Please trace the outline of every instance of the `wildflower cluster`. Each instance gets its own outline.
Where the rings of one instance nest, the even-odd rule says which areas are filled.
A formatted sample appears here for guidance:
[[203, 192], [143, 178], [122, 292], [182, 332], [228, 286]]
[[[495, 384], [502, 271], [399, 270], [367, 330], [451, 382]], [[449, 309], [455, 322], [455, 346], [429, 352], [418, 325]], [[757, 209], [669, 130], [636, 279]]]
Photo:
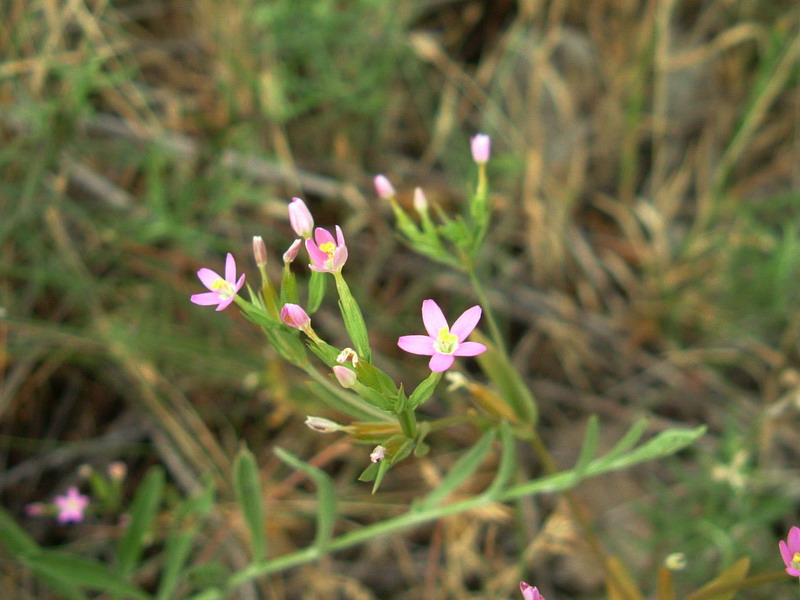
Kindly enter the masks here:
[[[436, 300], [428, 299], [422, 303], [422, 319], [427, 335], [406, 335], [399, 338], [396, 345], [410, 354], [429, 356], [430, 374], [409, 394], [387, 374], [374, 364], [366, 323], [358, 303], [351, 293], [344, 274], [349, 255], [344, 233], [338, 224], [329, 229], [315, 226], [315, 220], [304, 200], [294, 197], [288, 204], [288, 220], [297, 237], [283, 255], [283, 272], [280, 282], [273, 282], [267, 273], [268, 254], [263, 237], [253, 237], [253, 254], [261, 276], [261, 286], [257, 291], [250, 288], [249, 301], [240, 295], [245, 279], [244, 273], [237, 278], [236, 261], [231, 253], [226, 256], [224, 278], [209, 268], [201, 268], [196, 275], [209, 291], [192, 295], [191, 302], [204, 306], [215, 306], [219, 312], [236, 302], [247, 318], [260, 326], [274, 349], [283, 357], [334, 391], [335, 408], [357, 419], [350, 425], [342, 425], [317, 417], [309, 417], [307, 424], [318, 432], [342, 431], [359, 440], [376, 444], [369, 457], [372, 464], [362, 475], [362, 479], [379, 481], [391, 465], [424, 447], [421, 440], [427, 430], [418, 429], [415, 409], [432, 397], [444, 371], [453, 367], [456, 357], [476, 357], [487, 350], [486, 344], [466, 340], [479, 323], [483, 310], [479, 305], [469, 308], [450, 326]], [[353, 347], [341, 350], [329, 344], [313, 327], [311, 319], [326, 295], [328, 275], [333, 277], [343, 323]], [[489, 154], [489, 137], [479, 135], [472, 141], [473, 156], [483, 179]], [[427, 201], [420, 189], [414, 202], [433, 236], [438, 235], [427, 214]], [[380, 195], [393, 201], [396, 190], [385, 176], [377, 176], [375, 183]], [[298, 277], [291, 266], [304, 247], [308, 257], [308, 271], [305, 277]], [[328, 368], [329, 378], [322, 378], [309, 359], [308, 351], [317, 356]], [[307, 288], [305, 303], [300, 299], [303, 281]], [[479, 235], [477, 231], [470, 236], [473, 247]]]

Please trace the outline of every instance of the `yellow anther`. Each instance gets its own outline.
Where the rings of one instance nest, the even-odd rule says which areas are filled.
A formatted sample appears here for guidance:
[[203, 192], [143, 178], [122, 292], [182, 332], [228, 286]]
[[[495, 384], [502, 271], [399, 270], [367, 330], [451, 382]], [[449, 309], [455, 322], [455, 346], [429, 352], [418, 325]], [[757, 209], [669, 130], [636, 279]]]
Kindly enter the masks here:
[[457, 336], [449, 331], [448, 327], [444, 327], [439, 331], [435, 345], [435, 349], [442, 354], [452, 354], [458, 346], [458, 336]]
[[320, 250], [325, 253], [329, 256], [333, 255], [336, 249], [336, 244], [333, 242], [326, 242], [318, 246]]

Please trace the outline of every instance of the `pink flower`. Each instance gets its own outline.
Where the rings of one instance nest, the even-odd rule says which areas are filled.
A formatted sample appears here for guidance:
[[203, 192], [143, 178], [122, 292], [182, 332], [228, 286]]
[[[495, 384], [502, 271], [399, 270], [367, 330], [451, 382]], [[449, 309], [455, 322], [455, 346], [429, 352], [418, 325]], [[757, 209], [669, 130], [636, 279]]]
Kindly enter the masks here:
[[531, 586], [525, 582], [520, 582], [520, 588], [523, 595], [523, 600], [545, 600], [536, 587]]
[[370, 459], [372, 463], [376, 463], [384, 459], [386, 452], [386, 448], [381, 445], [377, 445], [370, 454]]
[[489, 160], [491, 149], [491, 140], [489, 136], [484, 134], [478, 134], [471, 139], [471, 150], [474, 161], [478, 164], [485, 164]]
[[293, 229], [298, 236], [305, 238], [310, 238], [314, 225], [314, 220], [308, 208], [301, 198], [293, 197], [288, 207], [290, 223]]
[[266, 266], [267, 262], [267, 252], [265, 244], [261, 236], [253, 236], [253, 250], [256, 263], [258, 267]]
[[313, 241], [311, 238], [306, 239], [306, 248], [311, 258], [312, 262], [309, 266], [313, 271], [333, 273], [340, 272], [346, 261], [348, 256], [348, 252], [342, 232], [338, 224], [335, 228], [336, 232], [336, 241], [333, 237], [327, 230], [320, 228], [316, 228]]
[[310, 325], [310, 318], [304, 309], [300, 306], [296, 304], [287, 303], [282, 308], [280, 312], [280, 318], [285, 324], [297, 329], [302, 330], [307, 329]]
[[482, 310], [478, 305], [471, 307], [460, 316], [450, 329], [440, 308], [434, 300], [428, 299], [422, 303], [422, 318], [428, 335], [415, 335], [403, 336], [398, 339], [398, 346], [408, 352], [414, 354], [432, 356], [428, 367], [434, 372], [442, 372], [451, 367], [456, 356], [476, 356], [486, 351], [486, 346], [476, 342], [464, 342], [465, 338], [474, 330], [481, 316]]
[[89, 502], [89, 498], [79, 493], [78, 488], [72, 485], [64, 496], [56, 496], [54, 501], [58, 510], [57, 519], [59, 523], [76, 523], [82, 521], [84, 516], [84, 512]]
[[395, 189], [387, 177], [381, 174], [374, 177], [374, 185], [378, 196], [384, 199], [390, 199], [395, 197], [396, 193]]
[[800, 528], [793, 526], [790, 530], [786, 541], [779, 541], [779, 548], [784, 562], [786, 566], [787, 573], [792, 576], [800, 577]]
[[217, 305], [216, 311], [224, 310], [233, 302], [236, 295], [243, 285], [245, 278], [243, 273], [237, 282], [235, 261], [231, 253], [228, 253], [226, 259], [225, 276], [224, 280], [218, 273], [206, 268], [201, 268], [197, 273], [199, 279], [211, 292], [191, 295], [191, 301], [198, 305]]
[[301, 243], [301, 239], [296, 239], [284, 253], [283, 258], [284, 263], [291, 264], [296, 258], [299, 253]]

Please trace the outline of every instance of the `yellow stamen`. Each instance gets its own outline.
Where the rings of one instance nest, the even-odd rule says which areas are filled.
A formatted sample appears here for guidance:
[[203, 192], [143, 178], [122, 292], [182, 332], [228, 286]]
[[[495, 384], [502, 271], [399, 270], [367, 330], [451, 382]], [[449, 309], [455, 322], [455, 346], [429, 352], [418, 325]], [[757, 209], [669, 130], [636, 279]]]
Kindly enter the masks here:
[[800, 552], [795, 552], [792, 557], [792, 564], [793, 568], [798, 569], [800, 569]]
[[230, 297], [233, 293], [233, 286], [225, 280], [221, 278], [217, 278], [213, 283], [211, 287], [211, 291], [217, 291], [221, 297]]
[[325, 242], [319, 246], [319, 249], [330, 257], [332, 257], [336, 249], [336, 244], [333, 242]]
[[443, 327], [439, 332], [434, 346], [437, 352], [444, 354], [451, 354], [458, 348], [458, 337], [450, 332], [448, 327]]

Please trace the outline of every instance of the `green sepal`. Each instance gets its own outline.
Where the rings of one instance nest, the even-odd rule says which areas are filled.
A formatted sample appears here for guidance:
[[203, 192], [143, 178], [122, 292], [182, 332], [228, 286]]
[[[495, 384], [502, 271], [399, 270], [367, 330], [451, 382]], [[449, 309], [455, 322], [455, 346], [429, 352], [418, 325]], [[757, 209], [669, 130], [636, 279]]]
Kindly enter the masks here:
[[280, 303], [281, 307], [288, 303], [295, 304], [299, 304], [299, 298], [296, 277], [289, 264], [285, 263], [282, 274], [280, 294]]
[[420, 405], [425, 402], [431, 397], [442, 377], [442, 373], [431, 372], [429, 376], [421, 382], [418, 385], [409, 398], [409, 405], [411, 409], [415, 409]]
[[336, 360], [340, 352], [340, 350], [330, 345], [323, 341], [317, 342], [307, 338], [306, 343], [307, 347], [324, 362], [327, 366], [332, 367], [338, 364]]
[[359, 381], [356, 381], [352, 388], [364, 401], [373, 406], [384, 411], [391, 412], [395, 412], [396, 402], [391, 396], [387, 397], [374, 389], [366, 386]]
[[393, 396], [397, 395], [398, 389], [391, 377], [381, 370], [368, 362], [359, 360], [354, 367], [359, 381], [365, 385], [384, 395]]
[[327, 281], [326, 274], [324, 273], [312, 270], [309, 281], [308, 294], [307, 313], [310, 315], [316, 312], [319, 308], [325, 296], [327, 285]]
[[360, 307], [351, 293], [348, 286], [341, 273], [334, 273], [339, 299], [339, 306], [347, 332], [354, 345], [360, 359], [371, 363], [371, 354], [366, 325]]

